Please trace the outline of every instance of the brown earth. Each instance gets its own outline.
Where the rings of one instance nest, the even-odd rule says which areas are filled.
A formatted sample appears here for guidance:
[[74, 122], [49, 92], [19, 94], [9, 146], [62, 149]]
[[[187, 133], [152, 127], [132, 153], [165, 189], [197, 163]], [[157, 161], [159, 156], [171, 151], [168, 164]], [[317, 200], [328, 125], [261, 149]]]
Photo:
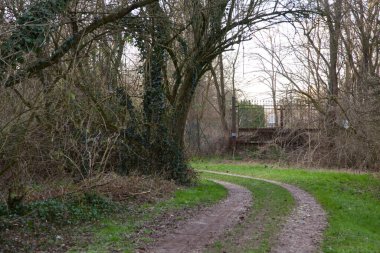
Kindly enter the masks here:
[[176, 228], [161, 236], [147, 251], [144, 249], [139, 252], [170, 253], [176, 253], [187, 252], [185, 253], [201, 252], [206, 249], [206, 247], [216, 241], [217, 239], [241, 220], [243, 220], [247, 211], [251, 205], [252, 199], [250, 191], [240, 186], [225, 182], [215, 181], [227, 188], [229, 192], [227, 199], [211, 207], [201, 210], [198, 214], [187, 220], [181, 221], [176, 224]]
[[278, 185], [288, 190], [294, 198], [296, 202], [296, 207], [287, 219], [280, 232], [274, 245], [271, 250], [272, 253], [306, 253], [319, 252], [321, 243], [323, 238], [323, 232], [326, 228], [328, 224], [326, 214], [322, 208], [310, 194], [295, 186], [275, 181], [229, 173], [202, 170], [203, 172], [247, 178], [251, 179], [260, 180]]

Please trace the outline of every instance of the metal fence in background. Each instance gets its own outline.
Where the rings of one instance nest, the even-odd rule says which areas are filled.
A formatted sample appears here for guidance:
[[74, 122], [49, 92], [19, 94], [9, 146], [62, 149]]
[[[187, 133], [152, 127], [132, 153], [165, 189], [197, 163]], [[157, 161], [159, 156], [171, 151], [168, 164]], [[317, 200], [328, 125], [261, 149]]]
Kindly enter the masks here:
[[278, 128], [301, 129], [315, 129], [319, 128], [320, 120], [320, 115], [313, 107], [311, 103], [299, 100], [290, 102], [278, 101], [275, 106], [271, 100], [258, 100], [252, 101], [246, 100], [238, 103], [238, 114], [238, 128]]

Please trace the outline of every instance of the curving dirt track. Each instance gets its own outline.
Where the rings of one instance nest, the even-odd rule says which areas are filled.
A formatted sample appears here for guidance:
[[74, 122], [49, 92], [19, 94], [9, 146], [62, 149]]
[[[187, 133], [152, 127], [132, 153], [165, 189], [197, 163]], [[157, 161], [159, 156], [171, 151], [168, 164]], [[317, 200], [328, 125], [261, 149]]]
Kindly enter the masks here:
[[186, 221], [180, 222], [175, 230], [159, 239], [146, 252], [163, 253], [186, 253], [201, 252], [229, 229], [239, 222], [244, 216], [252, 202], [251, 192], [245, 188], [234, 184], [220, 181], [215, 181], [228, 189], [229, 195], [225, 200], [209, 208], [203, 210], [195, 216]]
[[296, 207], [286, 221], [271, 251], [273, 253], [311, 253], [320, 251], [320, 245], [322, 241], [323, 233], [328, 224], [326, 214], [323, 209], [309, 193], [295, 186], [275, 181], [229, 173], [217, 172], [213, 171], [201, 170], [199, 171], [210, 173], [260, 180], [278, 185], [288, 190], [292, 195], [296, 201]]

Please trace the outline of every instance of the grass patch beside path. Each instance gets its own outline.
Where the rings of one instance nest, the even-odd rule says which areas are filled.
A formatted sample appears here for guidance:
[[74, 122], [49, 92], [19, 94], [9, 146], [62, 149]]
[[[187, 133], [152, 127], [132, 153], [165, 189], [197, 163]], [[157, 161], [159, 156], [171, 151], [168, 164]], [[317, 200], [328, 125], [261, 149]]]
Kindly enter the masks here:
[[[168, 200], [153, 204], [145, 204], [137, 208], [122, 211], [106, 219], [102, 220], [96, 224], [88, 226], [82, 229], [81, 234], [91, 233], [93, 238], [89, 246], [85, 245], [75, 247], [69, 252], [83, 252], [84, 249], [87, 252], [135, 252], [135, 248], [142, 247], [151, 240], [149, 236], [151, 232], [149, 228], [140, 230], [146, 223], [151, 222], [159, 216], [165, 213], [183, 209], [192, 208], [202, 205], [210, 205], [215, 203], [226, 197], [228, 192], [223, 186], [207, 180], [201, 180], [197, 186], [181, 189], [176, 191], [173, 198]], [[138, 238], [133, 235], [139, 230]]]
[[233, 173], [262, 178], [271, 179], [295, 185], [311, 193], [319, 202], [328, 213], [329, 226], [325, 233], [322, 248], [324, 252], [365, 253], [379, 252], [380, 246], [380, 179], [370, 174], [354, 174], [342, 172], [298, 169], [283, 169], [273, 168], [264, 165], [240, 164], [221, 164], [202, 162], [192, 162], [192, 166], [197, 169], [201, 169]]
[[207, 178], [220, 180], [242, 185], [252, 192], [253, 198], [253, 205], [246, 218], [240, 224], [230, 231], [227, 235], [223, 237], [223, 241], [217, 241], [207, 252], [211, 253], [228, 252], [232, 253], [251, 252], [269, 252], [271, 244], [275, 234], [279, 231], [282, 221], [291, 211], [295, 203], [290, 193], [281, 187], [269, 183], [256, 180], [206, 173], [201, 173], [202, 178]]

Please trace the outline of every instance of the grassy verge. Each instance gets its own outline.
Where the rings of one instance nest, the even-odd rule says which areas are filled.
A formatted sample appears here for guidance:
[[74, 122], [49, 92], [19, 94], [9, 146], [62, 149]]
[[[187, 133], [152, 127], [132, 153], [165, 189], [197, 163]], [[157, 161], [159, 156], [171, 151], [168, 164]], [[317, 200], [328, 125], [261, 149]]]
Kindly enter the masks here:
[[[93, 234], [93, 239], [89, 245], [79, 245], [72, 248], [70, 252], [101, 252], [135, 252], [135, 248], [143, 247], [151, 240], [149, 236], [152, 232], [149, 227], [144, 229], [144, 224], [154, 221], [154, 219], [163, 214], [169, 212], [173, 212], [189, 208], [193, 208], [200, 205], [209, 205], [213, 204], [227, 196], [227, 190], [222, 186], [206, 180], [201, 180], [198, 186], [178, 190], [175, 192], [174, 197], [168, 200], [153, 204], [145, 204], [137, 208], [122, 211], [106, 219], [103, 219], [95, 225], [88, 226], [82, 229], [81, 233], [85, 234], [89, 233]], [[139, 231], [138, 237], [134, 234]], [[181, 217], [176, 218], [181, 219]]]
[[312, 194], [321, 204], [328, 214], [329, 226], [324, 235], [323, 252], [342, 252], [346, 253], [350, 252], [354, 253], [361, 252], [379, 252], [380, 246], [380, 179], [370, 174], [355, 174], [331, 171], [324, 171], [297, 169], [281, 169], [263, 165], [225, 164], [221, 164], [202, 162], [197, 161], [192, 163], [193, 168], [235, 173], [245, 175], [276, 180], [296, 185]]
[[253, 204], [251, 209], [245, 220], [238, 225], [225, 236], [222, 241], [217, 241], [207, 252], [213, 253], [220, 252], [269, 252], [271, 244], [275, 234], [280, 228], [282, 219], [288, 215], [294, 205], [294, 201], [289, 192], [279, 186], [257, 180], [247, 179], [207, 173], [201, 173], [202, 177], [216, 179], [242, 185], [251, 191], [253, 196]]

